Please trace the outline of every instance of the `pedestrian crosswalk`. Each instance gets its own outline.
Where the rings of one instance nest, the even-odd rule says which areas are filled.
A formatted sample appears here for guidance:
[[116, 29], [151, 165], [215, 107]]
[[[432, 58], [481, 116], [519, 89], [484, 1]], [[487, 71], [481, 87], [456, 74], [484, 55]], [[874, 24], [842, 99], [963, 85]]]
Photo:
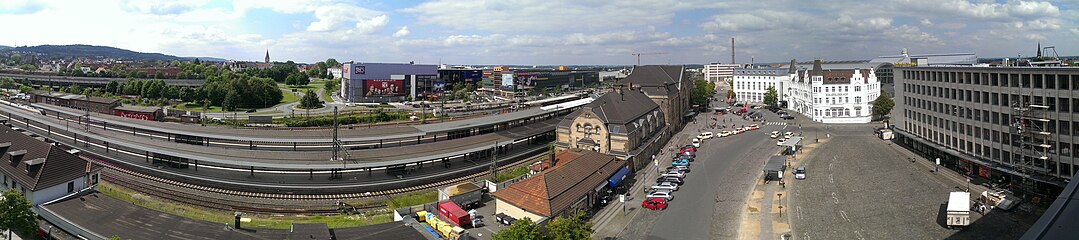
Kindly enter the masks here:
[[786, 122], [767, 122], [766, 125], [784, 126], [788, 125], [788, 123]]

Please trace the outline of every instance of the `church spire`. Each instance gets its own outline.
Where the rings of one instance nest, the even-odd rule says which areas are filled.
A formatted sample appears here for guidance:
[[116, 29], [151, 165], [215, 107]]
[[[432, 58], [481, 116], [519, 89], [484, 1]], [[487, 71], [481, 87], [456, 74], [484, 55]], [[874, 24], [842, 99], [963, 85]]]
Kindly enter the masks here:
[[267, 49], [264, 61], [264, 63], [270, 63], [270, 58], [268, 50]]
[[1040, 44], [1040, 42], [1038, 42], [1037, 54], [1036, 57], [1042, 57], [1042, 48]]

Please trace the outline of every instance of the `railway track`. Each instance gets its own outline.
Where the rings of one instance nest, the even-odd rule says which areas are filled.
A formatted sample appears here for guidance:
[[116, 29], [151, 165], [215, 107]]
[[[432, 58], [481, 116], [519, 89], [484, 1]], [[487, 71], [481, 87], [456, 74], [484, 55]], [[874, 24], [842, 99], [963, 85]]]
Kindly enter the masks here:
[[[353, 213], [386, 208], [385, 202], [393, 196], [435, 189], [459, 183], [472, 182], [487, 176], [490, 172], [480, 172], [442, 181], [414, 186], [383, 191], [341, 194], [287, 194], [251, 192], [223, 189], [167, 179], [133, 171], [97, 159], [83, 158], [107, 167], [102, 176], [103, 180], [139, 193], [166, 200], [205, 208], [228, 211], [239, 211], [249, 213], [274, 214], [315, 214], [326, 215], [340, 213], [346, 211], [336, 203], [350, 201], [375, 202], [379, 203], [350, 208]], [[499, 171], [525, 166], [533, 162], [537, 157], [532, 157], [499, 167]]]

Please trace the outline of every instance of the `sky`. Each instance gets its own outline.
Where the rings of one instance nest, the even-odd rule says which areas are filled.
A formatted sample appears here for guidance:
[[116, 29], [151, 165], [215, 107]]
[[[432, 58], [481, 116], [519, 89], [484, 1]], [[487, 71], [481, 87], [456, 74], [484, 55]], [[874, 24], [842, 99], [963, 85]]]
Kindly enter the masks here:
[[792, 59], [856, 60], [898, 54], [904, 47], [912, 54], [970, 52], [982, 57], [1034, 56], [1039, 41], [1044, 46], [1054, 46], [1061, 56], [1079, 55], [1079, 0], [1024, 1], [1020, 0], [770, 0], [647, 0], [625, 1], [591, 0], [432, 0], [376, 1], [306, 0], [194, 0], [172, 1], [136, 0], [57, 0], [53, 1], [5, 0], [0, 1], [0, 23], [4, 23], [0, 45], [89, 44], [182, 56], [206, 56], [237, 60], [262, 60], [267, 50], [274, 61], [318, 62], [332, 57], [340, 61], [375, 62], [413, 62], [427, 64], [592, 65], [627, 65], [637, 63], [633, 53], [642, 53], [641, 64], [696, 64], [731, 61], [731, 37], [736, 39], [735, 51], [737, 63], [788, 62]]

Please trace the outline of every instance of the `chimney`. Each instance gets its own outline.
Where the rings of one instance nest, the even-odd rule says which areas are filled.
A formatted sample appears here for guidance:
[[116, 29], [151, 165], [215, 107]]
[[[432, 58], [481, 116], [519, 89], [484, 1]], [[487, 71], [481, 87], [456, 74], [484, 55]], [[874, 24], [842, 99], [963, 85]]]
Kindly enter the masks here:
[[731, 42], [731, 64], [736, 64], [735, 59], [735, 38], [732, 37]]

